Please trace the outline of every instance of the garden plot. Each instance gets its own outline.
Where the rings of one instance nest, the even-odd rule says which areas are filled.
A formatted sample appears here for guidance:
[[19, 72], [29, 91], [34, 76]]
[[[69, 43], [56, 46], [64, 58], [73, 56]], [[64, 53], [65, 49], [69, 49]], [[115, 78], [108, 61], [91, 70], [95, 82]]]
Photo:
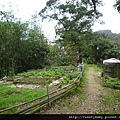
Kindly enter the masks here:
[[19, 87], [34, 88], [45, 87], [46, 85], [51, 86], [59, 86], [68, 84], [74, 81], [72, 80], [79, 74], [75, 67], [73, 66], [61, 66], [59, 67], [52, 67], [48, 69], [40, 70], [35, 70], [21, 73], [20, 72], [14, 80], [14, 85], [11, 87]]
[[5, 82], [0, 84], [0, 109], [3, 109], [20, 103], [24, 103], [24, 102], [40, 96], [43, 95], [45, 95], [48, 91], [49, 93], [56, 90], [57, 90], [62, 87], [67, 85], [73, 82], [74, 82], [75, 78], [79, 75], [79, 71], [78, 73], [77, 68], [75, 72], [75, 68], [71, 68], [70, 66], [65, 66], [63, 67], [53, 68], [46, 70], [42, 71], [36, 70], [38, 71], [30, 71], [22, 73], [17, 74], [17, 76], [13, 76], [12, 78], [13, 82], [9, 83]]
[[79, 74], [77, 70], [74, 66], [61, 66], [57, 67], [53, 67], [45, 69], [35, 70], [31, 70], [27, 72], [20, 73], [15, 76], [4, 78], [6, 79], [2, 82], [6, 82], [5, 83], [9, 81], [13, 82], [13, 85], [10, 87], [29, 88], [33, 89], [36, 88], [44, 88], [46, 85], [51, 86], [55, 86], [55, 89], [58, 85], [58, 87], [63, 86], [72, 82], [73, 82], [75, 77]]
[[40, 71], [42, 72], [36, 71], [30, 71], [18, 74], [21, 78], [22, 79], [17, 78], [19, 79], [15, 79], [13, 83], [16, 84], [35, 84], [39, 85], [44, 86], [54, 80], [59, 78], [62, 74], [62, 71], [58, 70], [53, 71], [49, 70], [45, 71]]
[[16, 80], [12, 83], [17, 84], [34, 84], [45, 85], [46, 83], [51, 81], [55, 79], [54, 77], [23, 77], [23, 78]]

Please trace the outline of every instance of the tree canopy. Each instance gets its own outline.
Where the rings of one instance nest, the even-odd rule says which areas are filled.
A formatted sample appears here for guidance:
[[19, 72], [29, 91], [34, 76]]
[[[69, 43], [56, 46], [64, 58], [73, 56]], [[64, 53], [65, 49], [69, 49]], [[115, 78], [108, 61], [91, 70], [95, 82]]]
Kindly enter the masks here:
[[120, 14], [120, 0], [116, 0], [116, 4], [114, 5], [113, 6], [117, 8], [117, 9]]
[[42, 68], [46, 63], [46, 59], [45, 61], [48, 52], [49, 52], [46, 38], [45, 37], [42, 32], [40, 27], [35, 25], [37, 23], [33, 24], [32, 22], [33, 27], [28, 26], [31, 24], [27, 22], [22, 22], [18, 19], [14, 18], [14, 14], [13, 16], [12, 13], [8, 11], [8, 12], [1, 11], [0, 18], [0, 77], [11, 75], [31, 69], [35, 69]]
[[0, 77], [7, 75], [11, 75], [31, 69], [37, 69], [42, 68], [46, 65], [61, 65], [61, 61], [65, 63], [64, 65], [74, 64], [78, 62], [81, 62], [83, 57], [88, 58], [96, 62], [100, 61], [100, 58], [105, 59], [111, 57], [118, 57], [119, 48], [119, 44], [115, 44], [117, 40], [119, 43], [119, 35], [114, 34], [113, 33], [111, 37], [111, 31], [106, 31], [107, 35], [103, 34], [94, 33], [91, 28], [95, 22], [103, 23], [98, 19], [103, 15], [97, 10], [97, 6], [102, 5], [102, 1], [98, 0], [67, 0], [61, 3], [61, 0], [49, 0], [44, 8], [40, 11], [39, 15], [44, 19], [52, 20], [56, 20], [57, 22], [55, 29], [57, 37], [55, 45], [49, 45], [43, 33], [41, 28], [38, 23], [37, 19], [38, 15], [35, 13], [29, 21], [22, 22], [20, 19], [15, 18], [11, 11], [0, 11]]
[[[45, 19], [49, 18], [51, 20], [57, 20], [58, 22], [55, 28], [56, 34], [57, 35], [59, 39], [58, 40], [64, 47], [71, 47], [80, 53], [83, 51], [84, 47], [84, 45], [88, 39], [87, 37], [89, 32], [90, 34], [91, 32], [91, 26], [93, 26], [95, 21], [101, 22], [97, 19], [103, 15], [96, 9], [96, 6], [101, 5], [101, 1], [87, 0], [88, 1], [82, 0], [66, 0], [66, 2], [65, 3], [61, 3], [60, 0], [49, 0], [46, 4], [46, 5], [39, 13], [42, 18]], [[69, 48], [65, 48], [67, 49]]]

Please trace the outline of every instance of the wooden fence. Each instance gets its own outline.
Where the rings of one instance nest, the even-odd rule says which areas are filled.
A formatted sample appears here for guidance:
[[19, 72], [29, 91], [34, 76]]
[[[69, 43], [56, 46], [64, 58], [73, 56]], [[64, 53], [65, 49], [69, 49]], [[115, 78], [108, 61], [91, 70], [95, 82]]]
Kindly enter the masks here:
[[77, 77], [74, 82], [64, 87], [54, 91], [50, 93], [49, 92], [45, 95], [34, 99], [27, 102], [22, 103], [8, 108], [0, 110], [0, 114], [7, 114], [5, 113], [9, 112], [9, 114], [32, 114], [37, 112], [38, 111], [42, 108], [48, 105], [54, 101], [62, 97], [77, 87], [80, 83], [80, 81], [82, 77], [82, 73], [80, 73]]

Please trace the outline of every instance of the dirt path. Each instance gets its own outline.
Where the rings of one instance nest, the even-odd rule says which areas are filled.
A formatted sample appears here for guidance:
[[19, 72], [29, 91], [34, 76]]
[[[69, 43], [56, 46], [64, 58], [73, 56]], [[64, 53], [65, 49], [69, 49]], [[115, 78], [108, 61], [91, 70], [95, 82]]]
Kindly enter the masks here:
[[76, 110], [77, 113], [82, 114], [91, 114], [100, 113], [101, 111], [101, 106], [100, 108], [101, 100], [101, 96], [103, 92], [103, 88], [101, 84], [100, 85], [101, 80], [102, 79], [98, 78], [98, 72], [96, 71], [95, 70], [93, 67], [90, 67], [86, 75], [87, 83], [86, 82], [85, 93], [85, 100], [81, 103], [83, 104], [79, 107], [80, 108]]

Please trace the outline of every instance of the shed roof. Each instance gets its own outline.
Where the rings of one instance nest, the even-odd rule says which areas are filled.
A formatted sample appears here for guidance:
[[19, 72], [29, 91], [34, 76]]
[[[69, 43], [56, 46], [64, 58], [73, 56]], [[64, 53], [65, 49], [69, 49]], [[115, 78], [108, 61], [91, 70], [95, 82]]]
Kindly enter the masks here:
[[111, 58], [109, 59], [103, 60], [103, 64], [107, 64], [114, 63], [120, 63], [120, 60], [119, 60], [115, 58]]

